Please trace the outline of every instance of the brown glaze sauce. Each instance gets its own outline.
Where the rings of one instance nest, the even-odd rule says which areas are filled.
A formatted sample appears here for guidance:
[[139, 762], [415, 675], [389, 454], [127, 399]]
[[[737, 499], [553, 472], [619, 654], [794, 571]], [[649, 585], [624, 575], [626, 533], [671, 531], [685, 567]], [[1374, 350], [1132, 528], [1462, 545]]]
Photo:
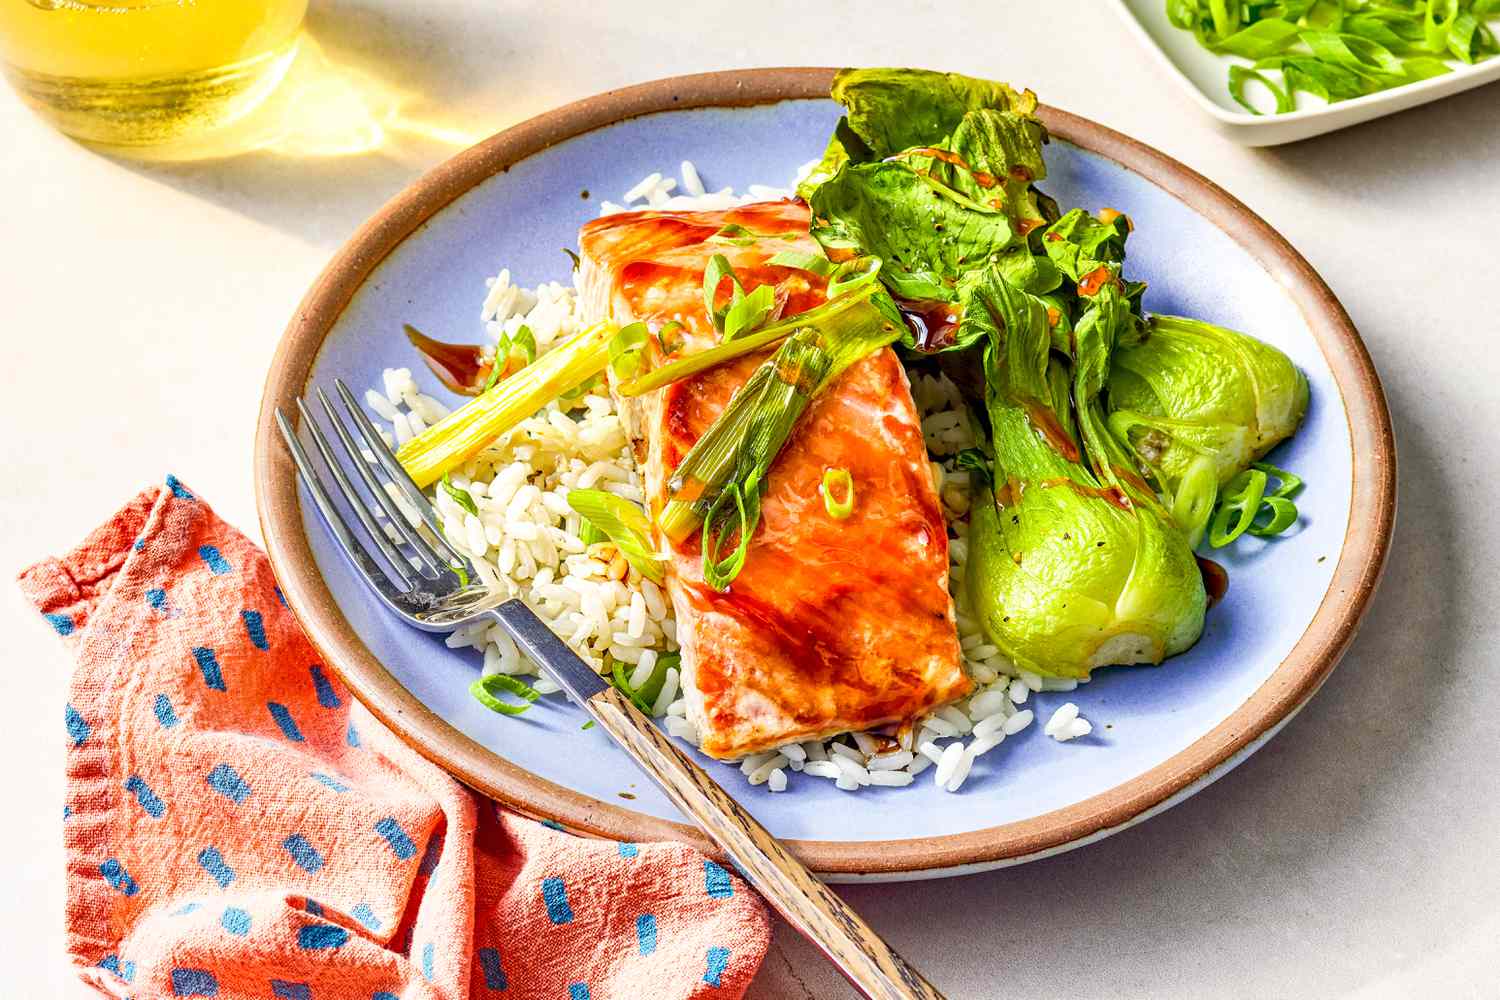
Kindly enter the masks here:
[[918, 349], [924, 351], [937, 351], [953, 343], [962, 318], [962, 308], [960, 304], [937, 301], [921, 301], [899, 300], [898, 305], [912, 331]]
[[1200, 556], [1195, 556], [1208, 598], [1208, 606], [1212, 607], [1221, 601], [1227, 593], [1229, 585], [1229, 579], [1227, 571], [1222, 565], [1210, 559]]
[[999, 182], [993, 174], [975, 169], [956, 153], [930, 147], [917, 147], [898, 154], [893, 158], [912, 156], [926, 156], [951, 165], [968, 173], [976, 185], [985, 189], [995, 187]]
[[443, 343], [428, 337], [411, 325], [403, 325], [408, 339], [420, 354], [429, 368], [449, 391], [470, 396], [479, 396], [493, 368], [480, 346]]
[[1027, 418], [1030, 423], [1056, 452], [1068, 461], [1077, 462], [1080, 458], [1079, 448], [1055, 414], [1046, 406], [1038, 402], [1028, 402], [1025, 406]]
[[1123, 510], [1133, 510], [1133, 502], [1121, 491], [1115, 487], [1093, 487], [1082, 484], [1068, 477], [1053, 477], [1039, 481], [1037, 485], [1042, 488], [1066, 487], [1081, 496], [1102, 499]]
[[1080, 278], [1078, 282], [1078, 291], [1080, 295], [1089, 296], [1096, 295], [1106, 285], [1112, 283], [1119, 285], [1118, 280], [1106, 265], [1100, 265], [1099, 267]]

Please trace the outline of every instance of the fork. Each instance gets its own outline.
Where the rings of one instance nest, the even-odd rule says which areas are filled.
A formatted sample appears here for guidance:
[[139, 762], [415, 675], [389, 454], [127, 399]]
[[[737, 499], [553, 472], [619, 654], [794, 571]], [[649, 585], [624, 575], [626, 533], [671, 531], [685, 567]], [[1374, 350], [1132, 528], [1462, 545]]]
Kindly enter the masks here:
[[[387, 609], [409, 625], [429, 632], [448, 632], [485, 620], [499, 622], [528, 656], [600, 725], [701, 829], [730, 857], [744, 876], [793, 927], [819, 947], [860, 992], [872, 1000], [942, 1000], [941, 994], [672, 742], [616, 688], [608, 684], [519, 599], [501, 601], [486, 588], [469, 582], [479, 578], [474, 564], [445, 539], [436, 510], [404, 470], [342, 380], [334, 384], [344, 412], [343, 418], [320, 387], [316, 398], [337, 442], [343, 461], [303, 400], [296, 400], [301, 424], [328, 472], [335, 492], [354, 515], [352, 524], [341, 511], [286, 416], [277, 408], [276, 419], [305, 487], [346, 557]], [[364, 489], [356, 488], [348, 468]]]

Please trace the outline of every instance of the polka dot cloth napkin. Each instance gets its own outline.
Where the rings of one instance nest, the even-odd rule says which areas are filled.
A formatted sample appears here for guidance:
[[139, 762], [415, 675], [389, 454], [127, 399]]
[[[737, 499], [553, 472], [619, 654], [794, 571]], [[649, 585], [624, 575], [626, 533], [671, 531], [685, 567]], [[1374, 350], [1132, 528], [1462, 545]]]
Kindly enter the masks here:
[[504, 811], [478, 797], [399, 742], [360, 707], [317, 657], [282, 600], [264, 555], [175, 479], [143, 493], [62, 559], [47, 559], [22, 573], [21, 587], [76, 655], [66, 714], [68, 788], [64, 822], [68, 875], [68, 951], [83, 978], [110, 996], [143, 998], [202, 997], [313, 1000], [732, 998], [741, 996], [767, 949], [770, 928], [762, 905], [737, 877], [691, 850], [672, 844], [628, 844], [578, 838]]

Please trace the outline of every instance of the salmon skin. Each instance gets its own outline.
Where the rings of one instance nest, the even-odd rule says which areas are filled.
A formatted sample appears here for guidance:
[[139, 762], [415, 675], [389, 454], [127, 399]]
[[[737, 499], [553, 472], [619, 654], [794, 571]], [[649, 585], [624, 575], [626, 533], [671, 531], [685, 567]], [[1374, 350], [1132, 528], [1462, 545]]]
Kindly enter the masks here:
[[[787, 744], [902, 722], [968, 693], [948, 586], [948, 537], [909, 383], [895, 352], [886, 347], [853, 365], [809, 405], [769, 472], [759, 527], [751, 539], [743, 569], [722, 594], [703, 582], [700, 532], [678, 545], [658, 537], [668, 552], [667, 588], [676, 616], [687, 712], [708, 755], [727, 760]], [[820, 251], [808, 234], [809, 213], [801, 202], [782, 200], [711, 212], [631, 212], [602, 217], [581, 228], [580, 284], [587, 313], [623, 324], [640, 320], [664, 335], [647, 345], [649, 363], [701, 351], [719, 340], [703, 299], [703, 275], [712, 255], [724, 254], [747, 292], [772, 283], [782, 318], [826, 302], [826, 281], [809, 272], [767, 263], [780, 250]], [[654, 521], [670, 497], [668, 484], [679, 463], [769, 351], [729, 362], [639, 397], [618, 399]], [[826, 469], [847, 468], [854, 484], [853, 514], [843, 521], [829, 516], [819, 489]], [[732, 224], [739, 243], [710, 239]]]

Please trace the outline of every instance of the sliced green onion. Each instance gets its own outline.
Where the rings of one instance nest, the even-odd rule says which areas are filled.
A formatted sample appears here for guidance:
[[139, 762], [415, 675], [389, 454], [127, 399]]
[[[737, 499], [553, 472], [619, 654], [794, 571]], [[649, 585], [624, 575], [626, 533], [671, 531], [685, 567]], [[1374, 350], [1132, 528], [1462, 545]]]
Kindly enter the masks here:
[[520, 347], [526, 357], [522, 367], [534, 362], [538, 352], [534, 336], [529, 327], [523, 324], [513, 336], [501, 335], [496, 345], [489, 375], [480, 393], [487, 391], [497, 383], [509, 367], [510, 356], [515, 347]]
[[462, 465], [483, 450], [497, 437], [565, 393], [597, 376], [608, 365], [608, 343], [616, 330], [606, 321], [589, 327], [546, 352], [532, 364], [501, 381], [400, 447], [397, 455], [403, 467], [420, 488], [429, 486], [447, 472]]
[[731, 223], [726, 225], [709, 237], [705, 242], [743, 246], [751, 245], [761, 240], [776, 239], [791, 241], [799, 239], [802, 234], [796, 232], [782, 233], [757, 233], [743, 226]]
[[[755, 492], [748, 504], [744, 492], [738, 483], [730, 483], [717, 497], [704, 517], [702, 547], [704, 580], [716, 590], [725, 591], [743, 568], [747, 555], [748, 547], [759, 518], [759, 491]], [[720, 553], [725, 538], [737, 538], [736, 546], [730, 554], [721, 558]]]
[[1270, 510], [1271, 516], [1263, 522], [1257, 517], [1247, 529], [1250, 534], [1262, 537], [1271, 537], [1282, 534], [1298, 520], [1298, 510], [1294, 503], [1283, 497], [1273, 495], [1262, 498], [1262, 507], [1256, 511], [1258, 516], [1263, 510]]
[[675, 320], [672, 320], [663, 325], [656, 335], [657, 341], [664, 357], [674, 355], [683, 345], [683, 338], [680, 333], [684, 328], [683, 324]]
[[[851, 474], [846, 468], [828, 468], [824, 474], [819, 488], [823, 498], [826, 512], [835, 519], [842, 520], [849, 518], [853, 513], [855, 497], [855, 490]], [[843, 499], [838, 499], [835, 494], [839, 492], [844, 493]]]
[[850, 310], [861, 309], [879, 290], [878, 284], [861, 285], [854, 291], [789, 319], [784, 319], [755, 331], [659, 367], [647, 374], [620, 384], [615, 390], [620, 396], [629, 397], [640, 395], [742, 356], [755, 353], [780, 341], [799, 329], [837, 321], [837, 317]]
[[1224, 498], [1212, 520], [1209, 529], [1209, 542], [1215, 548], [1224, 547], [1247, 531], [1253, 523], [1262, 501], [1267, 480], [1266, 473], [1252, 469], [1240, 474], [1230, 482]]
[[628, 666], [605, 655], [608, 678], [614, 686], [627, 696], [634, 705], [648, 716], [652, 716], [655, 703], [664, 687], [668, 670], [672, 668], [680, 669], [681, 657], [679, 653], [663, 653], [657, 657], [651, 673], [639, 687], [631, 687]]
[[1196, 548], [1201, 541], [1212, 515], [1218, 492], [1218, 470], [1213, 460], [1205, 455], [1198, 455], [1181, 477], [1175, 497], [1171, 498], [1171, 513], [1174, 521], [1186, 533], [1190, 548]]
[[1288, 498], [1295, 496], [1303, 487], [1304, 481], [1294, 474], [1263, 462], [1253, 462], [1250, 468], [1258, 470], [1277, 480], [1279, 484], [1276, 489], [1266, 495], [1270, 496]]
[[647, 341], [648, 330], [644, 323], [636, 322], [621, 328], [609, 342], [609, 366], [617, 378], [632, 378], [639, 370], [642, 351]]
[[628, 563], [644, 576], [658, 584], [665, 582], [665, 564], [657, 556], [651, 544], [650, 523], [641, 508], [625, 498], [602, 490], [588, 489], [576, 489], [569, 492], [567, 499], [570, 507], [581, 515], [595, 528], [604, 533], [625, 557]]
[[580, 521], [579, 538], [587, 548], [599, 542], [608, 541], [608, 536], [585, 517], [580, 514]]
[[563, 401], [571, 401], [579, 399], [594, 389], [599, 383], [601, 376], [596, 374], [575, 387], [560, 394], [558, 398]]
[[[751, 376], [681, 462], [668, 485], [670, 498], [657, 521], [664, 535], [681, 542], [703, 525], [704, 580], [723, 591], [743, 567], [745, 553], [760, 516], [760, 502], [768, 471], [810, 401], [857, 360], [897, 340], [904, 326], [887, 297], [874, 302], [866, 296], [853, 308], [824, 313], [821, 323], [796, 330]], [[738, 537], [734, 550], [723, 556], [730, 538]]]
[[652, 715], [655, 697], [659, 693], [665, 678], [666, 667], [659, 660], [650, 677], [640, 688], [634, 688], [630, 686], [625, 664], [606, 655], [605, 661], [611, 683], [619, 690], [641, 711], [648, 716]]
[[1263, 112], [1253, 105], [1244, 94], [1245, 83], [1253, 80], [1265, 87], [1273, 96], [1276, 102], [1275, 113], [1282, 113], [1295, 110], [1295, 102], [1287, 90], [1274, 83], [1258, 71], [1239, 65], [1230, 66], [1228, 80], [1228, 89], [1232, 98], [1240, 105], [1253, 114], [1262, 116]]
[[522, 324], [510, 338], [510, 344], [512, 349], [519, 347], [525, 356], [525, 363], [529, 365], [535, 361], [538, 353], [537, 345], [533, 333], [529, 326]]
[[580, 728], [581, 731], [585, 731], [595, 726], [595, 721], [591, 719], [583, 724]]
[[[470, 686], [470, 692], [473, 697], [486, 707], [500, 714], [512, 716], [520, 715], [527, 711], [540, 695], [537, 690], [515, 677], [503, 674], [495, 674], [475, 680]], [[497, 696], [503, 691], [523, 699], [520, 703], [503, 700]]]
[[732, 341], [742, 334], [752, 331], [766, 321], [775, 306], [774, 286], [762, 284], [731, 306], [726, 314], [723, 326], [723, 341]]
[[867, 285], [873, 285], [879, 276], [883, 261], [876, 257], [866, 257], [847, 262], [841, 265], [834, 271], [827, 287], [827, 296], [831, 300]]
[[[706, 312], [710, 317], [716, 330], [723, 331], [727, 312], [745, 296], [744, 290], [727, 258], [721, 254], [715, 254], [711, 258], [704, 271], [703, 291]], [[731, 295], [729, 305], [721, 309], [717, 307], [718, 291], [722, 283], [727, 278], [731, 283]]]
[[470, 514], [477, 516], [478, 512], [477, 505], [469, 491], [453, 486], [448, 474], [444, 472], [440, 484], [443, 491], [461, 507]]
[[492, 361], [489, 374], [481, 390], [481, 395], [495, 386], [499, 381], [506, 366], [498, 345]]
[[1296, 42], [1300, 30], [1298, 26], [1282, 18], [1269, 18], [1249, 25], [1230, 35], [1214, 45], [1214, 50], [1251, 59], [1259, 59], [1282, 52]]
[[768, 259], [767, 264], [806, 271], [825, 278], [833, 273], [834, 265], [828, 258], [817, 254], [792, 250], [779, 252]]

